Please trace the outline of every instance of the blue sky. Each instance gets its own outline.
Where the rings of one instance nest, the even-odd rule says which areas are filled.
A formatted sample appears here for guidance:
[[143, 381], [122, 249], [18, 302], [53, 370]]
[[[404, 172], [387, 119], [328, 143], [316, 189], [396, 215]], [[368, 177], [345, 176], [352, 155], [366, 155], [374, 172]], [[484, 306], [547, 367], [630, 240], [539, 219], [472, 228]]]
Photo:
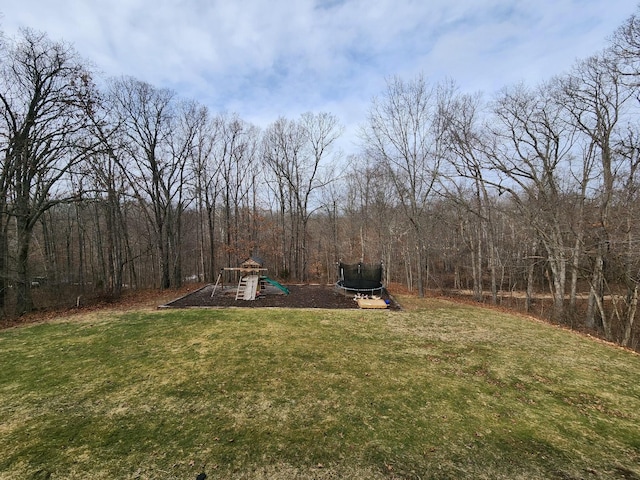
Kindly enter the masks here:
[[451, 77], [464, 91], [482, 91], [489, 95], [499, 88], [521, 81], [533, 85], [569, 69], [575, 61], [601, 50], [614, 30], [639, 8], [637, 0], [538, 0], [534, 3], [514, 0], [105, 0], [0, 0], [0, 30], [11, 37], [23, 26], [46, 32], [52, 39], [70, 41], [79, 53], [107, 76], [130, 75], [160, 87], [169, 87], [188, 99], [192, 97], [215, 111], [237, 112], [244, 119], [263, 127], [281, 116], [293, 118], [306, 111], [335, 113], [346, 128], [345, 139], [351, 138], [365, 118], [372, 97], [381, 93], [388, 77], [396, 75], [409, 79], [421, 73], [432, 82]]

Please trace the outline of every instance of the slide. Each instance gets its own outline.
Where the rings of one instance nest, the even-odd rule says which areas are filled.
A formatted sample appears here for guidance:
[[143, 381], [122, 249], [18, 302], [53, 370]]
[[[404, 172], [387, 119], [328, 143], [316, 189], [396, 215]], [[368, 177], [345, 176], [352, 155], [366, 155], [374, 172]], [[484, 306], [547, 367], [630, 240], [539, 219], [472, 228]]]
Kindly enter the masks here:
[[268, 283], [276, 287], [282, 291], [287, 295], [290, 293], [288, 289], [284, 286], [278, 282], [265, 276], [260, 277]]

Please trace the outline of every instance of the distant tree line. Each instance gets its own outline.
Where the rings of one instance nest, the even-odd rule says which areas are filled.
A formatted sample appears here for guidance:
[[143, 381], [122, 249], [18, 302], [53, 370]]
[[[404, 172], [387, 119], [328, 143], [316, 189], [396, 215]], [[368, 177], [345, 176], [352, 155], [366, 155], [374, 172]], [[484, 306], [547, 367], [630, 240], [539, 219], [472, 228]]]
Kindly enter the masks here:
[[295, 118], [278, 118], [262, 130], [232, 113], [212, 112], [206, 106], [131, 77], [100, 79], [69, 45], [28, 29], [15, 38], [3, 38], [0, 47], [0, 311], [7, 318], [45, 306], [69, 305], [82, 299], [119, 298], [125, 289], [175, 288], [187, 281], [214, 282], [221, 267], [234, 266], [252, 254], [264, 259], [271, 275], [290, 282], [335, 282], [337, 261], [385, 262], [385, 283], [401, 285], [422, 296], [428, 289], [470, 291], [474, 299], [499, 304], [517, 291], [527, 312], [544, 296], [551, 298], [548, 316], [557, 322], [597, 332], [608, 340], [638, 349], [640, 334], [636, 321], [640, 272], [639, 181], [640, 17], [632, 15], [612, 36], [606, 48], [539, 85], [511, 84], [490, 97], [460, 91], [452, 80], [432, 84], [422, 75], [409, 79], [394, 77], [371, 103], [360, 132], [360, 152], [344, 158], [337, 145], [344, 128], [335, 114], [310, 112]]

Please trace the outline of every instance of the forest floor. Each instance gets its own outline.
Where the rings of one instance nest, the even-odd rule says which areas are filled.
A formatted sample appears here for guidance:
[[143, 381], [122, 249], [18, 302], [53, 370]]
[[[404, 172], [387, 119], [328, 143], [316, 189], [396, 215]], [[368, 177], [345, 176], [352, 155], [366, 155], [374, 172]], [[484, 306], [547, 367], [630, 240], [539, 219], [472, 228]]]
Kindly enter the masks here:
[[[358, 304], [354, 299], [354, 294], [344, 295], [332, 285], [312, 284], [304, 284], [284, 285], [289, 291], [288, 295], [274, 286], [267, 286], [255, 300], [236, 300], [236, 288], [228, 286], [222, 288], [218, 287], [212, 296], [213, 286], [210, 284], [167, 303], [162, 307], [175, 308], [204, 307], [247, 307], [251, 308], [270, 307], [299, 308], [350, 309], [358, 308]], [[399, 310], [401, 305], [384, 289], [379, 298], [389, 301], [389, 308]]]

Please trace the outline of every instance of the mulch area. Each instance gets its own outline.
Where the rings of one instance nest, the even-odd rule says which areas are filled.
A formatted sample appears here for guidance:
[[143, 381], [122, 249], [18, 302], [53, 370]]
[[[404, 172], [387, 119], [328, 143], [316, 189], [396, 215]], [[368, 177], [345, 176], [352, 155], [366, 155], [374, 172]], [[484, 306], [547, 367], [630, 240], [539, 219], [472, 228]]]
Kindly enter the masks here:
[[[304, 284], [306, 285], [285, 285], [290, 293], [286, 295], [274, 287], [269, 286], [253, 301], [235, 299], [236, 291], [234, 287], [217, 288], [215, 293], [212, 297], [213, 285], [207, 285], [202, 288], [170, 302], [162, 306], [170, 308], [209, 307], [243, 307], [254, 308], [269, 307], [302, 308], [349, 309], [359, 308], [353, 294], [344, 295], [332, 285]], [[399, 303], [384, 289], [381, 298], [389, 301], [389, 309], [396, 310], [400, 309]]]

